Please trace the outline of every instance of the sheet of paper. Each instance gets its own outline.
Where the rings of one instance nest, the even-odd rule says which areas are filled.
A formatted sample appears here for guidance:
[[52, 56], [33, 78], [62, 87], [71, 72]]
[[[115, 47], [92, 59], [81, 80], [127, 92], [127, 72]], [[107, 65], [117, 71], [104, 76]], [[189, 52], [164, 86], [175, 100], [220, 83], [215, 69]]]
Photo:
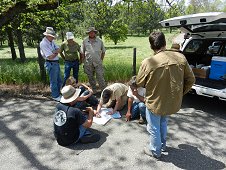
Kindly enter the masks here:
[[112, 112], [114, 110], [111, 108], [102, 108], [100, 114], [101, 117], [99, 118], [95, 117], [93, 118], [93, 122], [97, 124], [104, 125], [110, 120], [113, 118], [116, 119], [122, 118], [121, 117], [120, 111], [119, 113], [118, 111], [111, 115], [108, 114], [108, 112]]

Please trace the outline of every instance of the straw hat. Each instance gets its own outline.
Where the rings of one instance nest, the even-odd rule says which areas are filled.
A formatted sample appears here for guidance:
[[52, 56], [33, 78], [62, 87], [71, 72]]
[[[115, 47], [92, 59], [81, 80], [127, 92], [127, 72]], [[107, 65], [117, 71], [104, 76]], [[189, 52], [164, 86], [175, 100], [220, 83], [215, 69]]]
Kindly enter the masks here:
[[50, 36], [54, 38], [56, 37], [56, 34], [52, 27], [46, 27], [46, 30], [43, 34], [46, 36]]
[[98, 31], [94, 28], [96, 27], [89, 27], [86, 32], [87, 34], [93, 31], [93, 32], [97, 33]]
[[66, 38], [67, 40], [72, 39], [74, 39], [74, 34], [71, 32], [67, 32], [66, 34]]
[[62, 95], [60, 102], [63, 103], [69, 103], [74, 101], [79, 95], [81, 91], [81, 89], [75, 89], [73, 86], [69, 85], [68, 86], [64, 86], [61, 91]]

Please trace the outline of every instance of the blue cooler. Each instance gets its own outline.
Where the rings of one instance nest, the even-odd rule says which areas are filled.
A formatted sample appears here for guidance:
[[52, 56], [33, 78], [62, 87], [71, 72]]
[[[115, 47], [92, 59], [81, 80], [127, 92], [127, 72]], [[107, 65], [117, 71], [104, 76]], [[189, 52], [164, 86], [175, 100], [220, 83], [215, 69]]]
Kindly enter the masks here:
[[217, 56], [219, 57], [212, 57], [211, 64], [211, 66], [209, 78], [212, 79], [219, 80], [223, 80], [220, 77], [224, 76], [226, 73], [226, 57], [221, 57]]

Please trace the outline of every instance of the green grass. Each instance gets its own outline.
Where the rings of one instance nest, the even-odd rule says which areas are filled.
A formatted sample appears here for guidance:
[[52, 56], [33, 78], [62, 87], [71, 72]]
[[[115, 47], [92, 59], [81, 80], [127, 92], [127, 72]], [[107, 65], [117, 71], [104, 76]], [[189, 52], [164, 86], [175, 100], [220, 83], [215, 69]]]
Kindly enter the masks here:
[[[136, 66], [138, 71], [140, 64], [143, 59], [152, 55], [153, 53], [150, 47], [148, 40], [148, 36], [129, 36], [127, 40], [116, 45], [112, 42], [104, 42], [107, 50], [104, 61], [105, 74], [105, 78], [107, 82], [123, 82], [127, 81], [131, 78], [132, 74], [132, 70], [133, 54], [134, 48], [136, 48], [137, 64]], [[16, 49], [18, 57], [16, 61], [12, 61], [10, 49], [6, 46], [0, 47], [0, 84], [33, 84], [40, 83], [40, 79], [39, 68], [37, 60], [37, 52], [36, 48], [25, 47], [25, 54], [28, 60], [24, 63], [20, 63], [19, 54], [17, 47]], [[169, 33], [165, 32], [167, 43], [167, 49], [171, 46], [172, 39], [178, 32]], [[87, 82], [87, 77], [84, 73], [82, 65], [80, 65], [79, 77], [79, 81], [83, 82]], [[62, 59], [60, 62], [62, 77], [63, 79], [64, 65]], [[82, 41], [80, 38], [76, 40], [80, 45]], [[60, 45], [61, 41], [59, 40], [55, 42]]]

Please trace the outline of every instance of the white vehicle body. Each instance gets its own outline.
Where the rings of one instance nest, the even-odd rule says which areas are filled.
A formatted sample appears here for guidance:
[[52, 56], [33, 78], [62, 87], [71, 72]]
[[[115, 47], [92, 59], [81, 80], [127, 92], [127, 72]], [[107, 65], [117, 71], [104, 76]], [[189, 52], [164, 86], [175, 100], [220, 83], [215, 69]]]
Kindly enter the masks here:
[[[180, 43], [181, 47], [180, 49], [187, 59], [190, 65], [193, 66], [200, 64], [204, 65], [204, 67], [210, 67], [211, 71], [211, 61], [213, 57], [226, 57], [226, 13], [220, 12], [212, 12], [208, 13], [202, 13], [184, 16], [176, 17], [159, 22], [164, 27], [178, 27], [184, 33], [185, 37], [183, 42]], [[210, 97], [217, 97], [221, 100], [226, 100], [226, 73], [218, 80], [211, 79], [208, 77], [202, 78], [196, 76], [196, 83], [192, 86], [192, 91], [199, 95]]]

